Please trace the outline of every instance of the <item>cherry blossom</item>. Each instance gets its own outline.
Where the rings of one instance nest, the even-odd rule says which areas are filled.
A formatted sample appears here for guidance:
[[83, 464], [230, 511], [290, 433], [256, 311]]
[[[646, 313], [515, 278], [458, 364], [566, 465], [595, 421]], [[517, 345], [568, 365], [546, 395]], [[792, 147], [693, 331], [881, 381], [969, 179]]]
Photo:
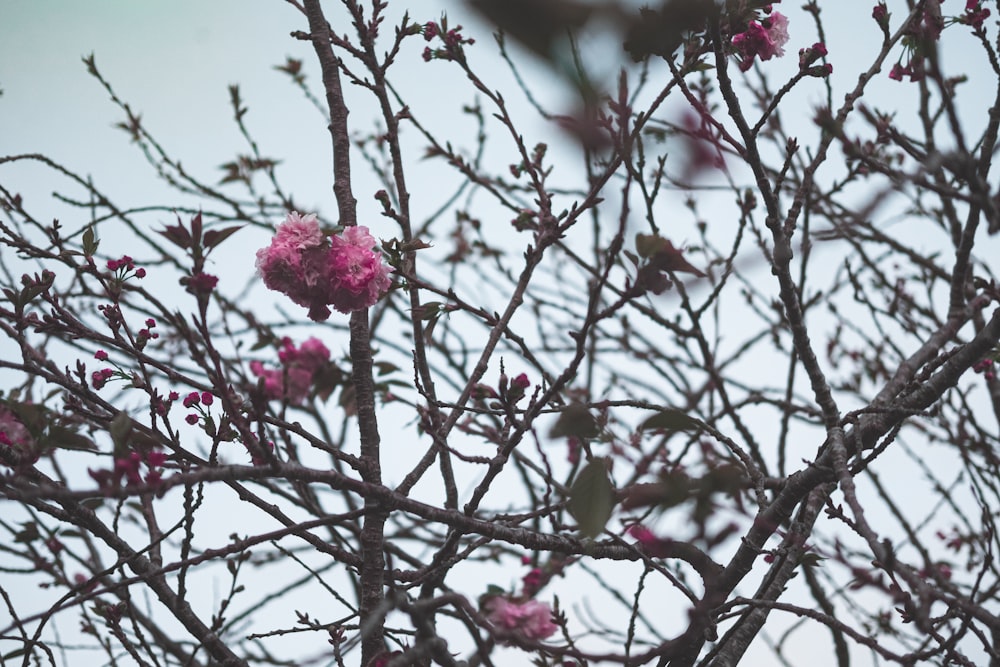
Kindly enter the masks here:
[[325, 321], [330, 315], [329, 304], [343, 314], [370, 307], [386, 292], [390, 284], [389, 275], [391, 268], [384, 263], [367, 228], [360, 226], [350, 227], [328, 240], [320, 228], [316, 216], [311, 214], [303, 216], [293, 211], [279, 227], [270, 245], [256, 253], [256, 267], [266, 286], [270, 289], [284, 293], [296, 303], [309, 309], [309, 317], [315, 321]]
[[313, 379], [317, 371], [330, 360], [330, 351], [322, 342], [315, 338], [309, 338], [297, 348], [287, 336], [282, 342], [282, 348], [278, 354], [283, 367], [278, 369], [267, 369], [261, 361], [251, 361], [250, 371], [256, 376], [263, 379], [263, 388], [265, 396], [270, 399], [280, 399], [284, 397], [293, 405], [300, 405], [308, 396], [313, 384]]
[[21, 422], [14, 413], [0, 405], [0, 444], [21, 448], [28, 447], [31, 443], [31, 437], [27, 429]]
[[784, 46], [789, 40], [787, 17], [777, 11], [759, 21], [751, 21], [746, 30], [733, 36], [732, 43], [740, 57], [739, 66], [742, 72], [749, 70], [756, 56], [765, 61], [784, 54]]
[[488, 619], [496, 626], [510, 634], [529, 640], [540, 640], [548, 637], [555, 633], [558, 627], [552, 620], [552, 613], [548, 604], [535, 600], [529, 600], [519, 603], [502, 596], [496, 596], [489, 599], [485, 604]]

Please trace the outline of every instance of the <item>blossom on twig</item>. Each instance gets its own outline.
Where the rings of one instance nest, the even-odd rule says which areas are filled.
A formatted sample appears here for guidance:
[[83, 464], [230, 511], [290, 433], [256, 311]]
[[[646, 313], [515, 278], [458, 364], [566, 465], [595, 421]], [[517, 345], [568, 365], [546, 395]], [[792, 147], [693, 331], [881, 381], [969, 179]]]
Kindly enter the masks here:
[[315, 321], [327, 320], [331, 312], [327, 306], [331, 305], [340, 312], [348, 313], [370, 307], [387, 291], [390, 285], [389, 274], [392, 269], [384, 263], [367, 228], [360, 226], [346, 228], [340, 235], [327, 239], [320, 228], [316, 216], [290, 212], [278, 229], [270, 245], [259, 250], [256, 255], [256, 267], [266, 286], [270, 289], [281, 292], [298, 304], [309, 309], [309, 317]]

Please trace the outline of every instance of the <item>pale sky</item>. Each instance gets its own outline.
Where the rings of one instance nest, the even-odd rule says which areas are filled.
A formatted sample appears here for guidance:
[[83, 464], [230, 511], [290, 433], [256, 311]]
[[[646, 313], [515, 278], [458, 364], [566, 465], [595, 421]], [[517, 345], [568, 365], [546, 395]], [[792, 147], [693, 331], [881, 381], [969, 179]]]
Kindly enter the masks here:
[[[227, 86], [239, 82], [248, 113], [246, 120], [264, 154], [284, 160], [277, 173], [305, 210], [336, 211], [330, 187], [330, 142], [320, 115], [275, 67], [289, 56], [304, 60], [315, 93], [319, 79], [311, 45], [289, 38], [290, 31], [306, 29], [304, 17], [283, 0], [50, 0], [0, 0], [0, 155], [41, 152], [80, 174], [88, 175], [121, 206], [191, 205], [158, 183], [127, 135], [113, 125], [124, 119], [97, 82], [87, 74], [80, 57], [93, 53], [102, 73], [141, 116], [147, 129], [197, 176], [213, 184], [223, 175], [218, 166], [247, 148], [232, 119]], [[459, 77], [442, 77], [445, 63], [424, 63], [419, 54], [425, 43], [416, 38], [400, 56], [400, 85], [420, 107], [421, 120], [447, 132], [455, 113], [434, 115], [435, 107], [455, 106], [473, 99]], [[835, 71], [835, 101], [852, 84], [872, 50], [870, 2], [825, 3], [833, 14], [828, 45]], [[454, 0], [416, 1], [390, 4], [409, 7], [414, 21], [437, 19], [446, 8], [452, 22], [463, 23], [478, 42], [469, 57], [489, 64], [483, 69], [510, 100], [520, 99], [487, 31]], [[83, 214], [50, 202], [49, 193], [62, 186], [47, 169], [0, 166], [0, 182], [25, 195], [29, 210], [39, 215], [63, 216], [67, 227]], [[413, 170], [414, 212], [427, 215], [439, 205], [435, 166], [420, 163]], [[776, 73], [796, 68], [796, 51], [815, 42], [813, 31], [793, 32], [809, 22], [791, 1], [780, 8], [791, 16], [793, 36], [784, 59], [773, 63]], [[529, 58], [525, 66], [557, 113], [567, 97], [555, 77]], [[824, 100], [818, 87], [812, 87], [783, 111], [790, 123], [810, 124], [815, 106]], [[885, 80], [872, 98], [903, 108], [913, 100], [914, 88]], [[359, 168], [355, 189], [361, 216], [380, 221], [371, 195], [375, 188]], [[373, 115], [362, 107], [351, 110], [352, 131], [372, 130]], [[613, 59], [594, 62], [595, 74], [611, 80], [619, 64]], [[246, 240], [246, 258], [259, 243], [260, 236]], [[944, 56], [961, 63], [961, 48]], [[468, 140], [473, 125], [457, 126]], [[511, 107], [529, 117], [521, 100]], [[537, 140], [553, 140], [540, 129]], [[848, 24], [849, 30], [835, 30], [832, 26]], [[242, 268], [252, 269], [252, 258]]]

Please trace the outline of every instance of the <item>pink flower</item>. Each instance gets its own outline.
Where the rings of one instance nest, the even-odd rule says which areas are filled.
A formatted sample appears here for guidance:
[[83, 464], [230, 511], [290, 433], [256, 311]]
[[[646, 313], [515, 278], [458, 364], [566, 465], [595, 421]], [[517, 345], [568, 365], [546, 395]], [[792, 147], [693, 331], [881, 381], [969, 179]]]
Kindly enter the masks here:
[[30, 446], [32, 439], [27, 429], [14, 413], [0, 405], [0, 444], [13, 447], [20, 449], [25, 449]]
[[332, 304], [339, 312], [346, 313], [370, 307], [383, 295], [390, 285], [389, 274], [391, 270], [382, 260], [381, 254], [374, 250], [375, 242], [365, 227], [355, 226], [346, 229], [340, 236], [332, 238], [329, 257], [330, 277], [330, 295], [328, 303]]
[[977, 30], [982, 29], [983, 22], [990, 16], [990, 10], [981, 6], [981, 0], [967, 0], [964, 15], [959, 17], [958, 22], [973, 26]]
[[540, 568], [534, 567], [527, 574], [522, 577], [522, 582], [524, 594], [528, 595], [532, 595], [539, 591], [544, 581], [544, 574]]
[[647, 556], [659, 558], [665, 558], [670, 556], [674, 551], [674, 544], [671, 539], [657, 537], [651, 530], [640, 524], [635, 524], [628, 529], [628, 533], [637, 540], [637, 544]]
[[280, 399], [284, 393], [282, 375], [282, 371], [278, 370], [266, 369], [261, 361], [251, 361], [249, 366], [251, 371], [255, 376], [264, 380], [263, 385], [264, 395], [270, 399]]
[[96, 389], [102, 389], [115, 372], [109, 368], [105, 368], [93, 372], [91, 376], [92, 385]]
[[218, 282], [218, 278], [211, 274], [200, 272], [193, 275], [188, 279], [187, 286], [187, 291], [196, 294], [210, 294], [215, 288]]
[[313, 367], [313, 370], [330, 359], [330, 351], [320, 340], [314, 337], [310, 337], [300, 345], [298, 360], [302, 363]]
[[640, 524], [635, 524], [628, 529], [628, 533], [638, 541], [642, 545], [646, 547], [654, 545], [658, 542], [658, 538], [647, 528]]
[[391, 269], [382, 262], [381, 254], [374, 250], [375, 242], [365, 227], [356, 226], [347, 228], [341, 235], [327, 241], [315, 216], [291, 212], [284, 223], [279, 226], [270, 245], [257, 251], [256, 267], [267, 288], [284, 293], [296, 303], [309, 309], [309, 318], [321, 322], [330, 316], [329, 304], [344, 313], [367, 308], [385, 293], [390, 283], [388, 276]]
[[888, 28], [889, 15], [886, 4], [884, 2], [880, 2], [873, 7], [872, 16], [883, 30]]
[[325, 308], [328, 270], [326, 263], [326, 241], [315, 215], [302, 216], [295, 212], [290, 212], [285, 221], [278, 227], [270, 245], [259, 250], [256, 255], [256, 267], [266, 286], [270, 289], [284, 293], [296, 303], [310, 309], [310, 317], [318, 321], [326, 319], [329, 315], [329, 309]]
[[788, 30], [788, 18], [779, 12], [775, 12], [760, 21], [750, 21], [746, 31], [733, 35], [732, 42], [740, 59], [739, 66], [742, 72], [749, 70], [755, 57], [759, 57], [763, 62], [775, 56], [781, 56], [785, 53], [783, 47], [789, 39]]
[[163, 466], [166, 462], [168, 456], [164, 453], [159, 451], [151, 450], [146, 455], [146, 462], [149, 467], [156, 467]]
[[316, 372], [329, 362], [330, 352], [321, 341], [315, 338], [306, 339], [298, 349], [288, 337], [282, 340], [282, 349], [277, 353], [284, 369], [268, 369], [259, 361], [250, 362], [250, 370], [256, 377], [264, 379], [264, 395], [270, 399], [279, 399], [285, 396], [292, 405], [300, 404], [309, 395]]
[[527, 640], [540, 640], [548, 637], [555, 633], [558, 627], [552, 620], [552, 613], [548, 604], [534, 600], [528, 600], [522, 603], [517, 603], [503, 596], [496, 596], [491, 598], [485, 603], [485, 607], [489, 621], [508, 635], [514, 635]]

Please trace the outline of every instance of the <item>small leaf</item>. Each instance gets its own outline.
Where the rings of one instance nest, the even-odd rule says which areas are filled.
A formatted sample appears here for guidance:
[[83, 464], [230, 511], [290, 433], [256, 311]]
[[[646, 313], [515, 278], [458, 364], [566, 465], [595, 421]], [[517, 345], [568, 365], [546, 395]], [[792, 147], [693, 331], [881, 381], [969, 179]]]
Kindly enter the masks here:
[[41, 433], [49, 422], [50, 418], [50, 411], [42, 405], [33, 403], [8, 403], [7, 408], [11, 410], [32, 435], [37, 435]]
[[652, 430], [679, 431], [691, 431], [700, 430], [703, 423], [696, 419], [689, 416], [682, 411], [674, 408], [668, 408], [645, 420], [639, 427], [639, 431]]
[[203, 224], [201, 212], [200, 211], [191, 218], [191, 233], [195, 247], [201, 247]]
[[714, 5], [700, 0], [667, 0], [661, 3], [660, 9], [641, 8], [637, 16], [631, 17], [626, 26], [626, 38], [624, 42], [624, 48], [635, 62], [639, 62], [651, 55], [658, 55], [667, 59], [684, 43], [685, 35], [690, 31], [697, 31], [705, 24], [705, 20], [717, 12]]
[[22, 528], [19, 532], [15, 533], [14, 542], [27, 544], [41, 537], [37, 524], [33, 521], [29, 521], [21, 524]]
[[85, 256], [91, 257], [96, 254], [99, 245], [99, 241], [96, 237], [93, 226], [87, 228], [82, 237], [82, 246]]
[[48, 440], [47, 444], [58, 449], [71, 450], [97, 451], [97, 447], [92, 440], [64, 426], [51, 426], [48, 432]]
[[487, 586], [487, 595], [503, 595], [507, 592], [504, 589], [497, 585], [492, 583]]
[[214, 418], [208, 414], [204, 419], [203, 423], [202, 428], [206, 434], [210, 437], [215, 437], [217, 433], [217, 429]]
[[192, 243], [191, 235], [187, 228], [180, 223], [176, 225], [168, 225], [162, 230], [157, 230], [157, 232], [179, 247], [186, 250], [190, 248]]
[[443, 312], [445, 305], [441, 302], [427, 302], [420, 305], [418, 308], [412, 309], [413, 314], [417, 319], [424, 320], [435, 320]]
[[588, 538], [593, 538], [601, 533], [611, 516], [615, 501], [614, 489], [608, 475], [605, 458], [594, 458], [579, 473], [570, 490], [570, 495], [567, 507], [570, 513], [578, 523], [581, 534]]
[[586, 439], [597, 437], [600, 432], [595, 419], [586, 406], [581, 403], [573, 403], [562, 410], [556, 422], [548, 433], [551, 438], [568, 437], [574, 437]]
[[125, 451], [128, 440], [132, 430], [132, 419], [124, 411], [119, 411], [109, 424], [108, 431], [114, 444], [116, 455]]
[[268, 347], [276, 345], [278, 343], [278, 339], [276, 337], [267, 335], [262, 335], [257, 341], [250, 349], [252, 351], [256, 351]]
[[374, 362], [374, 366], [378, 371], [378, 375], [382, 376], [401, 370], [398, 366], [390, 362], [384, 361]]
[[825, 560], [827, 559], [814, 552], [808, 552], [803, 554], [799, 560], [800, 564], [806, 567], [815, 567], [819, 565], [821, 561]]
[[640, 233], [636, 235], [635, 244], [638, 255], [643, 258], [648, 258], [654, 255], [663, 249], [665, 240], [657, 234], [642, 234]]
[[[579, 0], [508, 0], [501, 2], [490, 0], [470, 0], [470, 5], [480, 12], [502, 32], [514, 38], [543, 58], [553, 62], [557, 57], [559, 49], [565, 48], [562, 40], [567, 31], [576, 31], [583, 27], [595, 12], [596, 8]], [[446, 32], [444, 24], [441, 31]]]
[[34, 286], [26, 287], [22, 290], [19, 301], [22, 306], [28, 304], [41, 294], [46, 291], [46, 287], [36, 285]]
[[245, 226], [241, 225], [238, 225], [219, 230], [210, 230], [205, 232], [204, 237], [204, 244], [206, 248], [210, 250], [215, 248], [233, 234], [241, 230]]

